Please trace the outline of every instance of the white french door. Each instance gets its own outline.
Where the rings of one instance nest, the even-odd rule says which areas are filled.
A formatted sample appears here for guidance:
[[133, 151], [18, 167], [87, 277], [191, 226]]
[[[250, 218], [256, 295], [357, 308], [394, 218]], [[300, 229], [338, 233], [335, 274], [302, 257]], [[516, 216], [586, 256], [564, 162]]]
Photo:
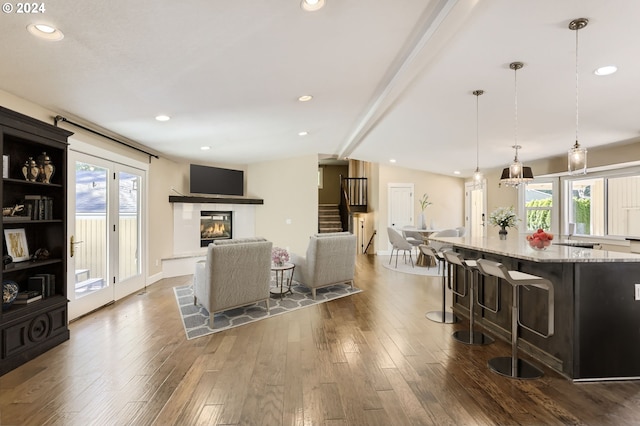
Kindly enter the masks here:
[[68, 277], [69, 319], [73, 319], [106, 305], [144, 287], [143, 262], [143, 239], [142, 214], [145, 171], [87, 154], [70, 150], [69, 155], [68, 233], [71, 242], [68, 258]]

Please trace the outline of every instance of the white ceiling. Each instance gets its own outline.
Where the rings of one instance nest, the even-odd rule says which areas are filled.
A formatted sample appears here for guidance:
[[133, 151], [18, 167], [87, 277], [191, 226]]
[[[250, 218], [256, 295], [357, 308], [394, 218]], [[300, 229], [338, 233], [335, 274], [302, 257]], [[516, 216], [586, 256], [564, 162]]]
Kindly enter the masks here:
[[[209, 162], [240, 164], [319, 153], [384, 163], [395, 157], [397, 165], [451, 175], [455, 169], [470, 177], [476, 165], [476, 89], [486, 90], [479, 100], [480, 168], [500, 167], [512, 161], [515, 138], [515, 83], [508, 63], [521, 60], [526, 66], [517, 72], [518, 104], [517, 141], [523, 146], [519, 156], [524, 162], [566, 152], [575, 140], [576, 116], [575, 32], [566, 27], [572, 19], [584, 17], [591, 21], [579, 34], [579, 143], [588, 147], [638, 139], [640, 57], [638, 53], [640, 4], [638, 0], [326, 0], [326, 6], [318, 12], [304, 12], [296, 0], [193, 0], [177, 1], [131, 0], [92, 1], [60, 0], [46, 3], [45, 14], [3, 14], [0, 30], [0, 88], [71, 118], [89, 122], [143, 145], [162, 155], [202, 164]], [[65, 39], [55, 42], [38, 40], [26, 31], [28, 23], [48, 23], [64, 31]], [[598, 77], [592, 73], [598, 66], [616, 64], [620, 70], [612, 76]], [[172, 116], [169, 122], [159, 123], [153, 118], [160, 113]], [[298, 95], [313, 94], [312, 102], [298, 103]], [[211, 151], [201, 152], [200, 146], [211, 146]]]

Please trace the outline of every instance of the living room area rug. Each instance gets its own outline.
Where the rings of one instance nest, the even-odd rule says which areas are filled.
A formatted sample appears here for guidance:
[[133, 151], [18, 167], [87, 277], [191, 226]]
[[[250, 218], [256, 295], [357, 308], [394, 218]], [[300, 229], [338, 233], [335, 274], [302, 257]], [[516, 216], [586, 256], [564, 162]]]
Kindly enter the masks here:
[[[378, 262], [385, 268], [397, 272], [415, 275], [441, 277], [441, 271], [439, 272], [437, 266], [428, 267], [416, 265], [415, 255], [413, 258], [414, 266], [412, 266], [408, 258], [404, 260], [402, 255], [399, 256], [397, 262], [397, 268], [396, 265], [396, 257], [394, 253], [393, 257], [390, 261], [390, 256], [386, 255], [378, 255], [377, 258]], [[446, 267], [445, 269], [445, 277], [446, 275]], [[441, 268], [445, 266], [442, 264]]]
[[294, 282], [291, 287], [292, 293], [286, 294], [281, 300], [280, 295], [270, 295], [270, 310], [268, 314], [264, 302], [249, 305], [214, 314], [214, 328], [209, 328], [209, 312], [201, 306], [194, 305], [192, 284], [174, 287], [174, 292], [183, 323], [186, 335], [188, 340], [229, 329], [235, 327], [290, 312], [307, 307], [348, 296], [361, 292], [362, 290], [347, 284], [339, 284], [323, 288], [316, 289], [316, 301], [312, 297], [310, 289]]

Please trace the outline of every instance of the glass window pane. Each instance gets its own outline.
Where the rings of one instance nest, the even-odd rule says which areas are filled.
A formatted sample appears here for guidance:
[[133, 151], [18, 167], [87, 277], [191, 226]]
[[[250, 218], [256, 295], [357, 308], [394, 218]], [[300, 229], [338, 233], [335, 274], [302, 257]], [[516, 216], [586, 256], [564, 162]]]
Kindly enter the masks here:
[[570, 208], [570, 229], [572, 228], [571, 223], [575, 226], [575, 234], [582, 235], [605, 236], [604, 221], [605, 202], [604, 197], [604, 178], [573, 180], [570, 184], [571, 201]]
[[119, 281], [141, 274], [141, 266], [139, 261], [140, 227], [139, 197], [140, 177], [130, 173], [120, 172], [119, 177]]
[[76, 258], [75, 263], [76, 272], [75, 299], [77, 299], [109, 286], [109, 281], [106, 277], [107, 269], [107, 211], [108, 207], [107, 198], [107, 180], [108, 170], [99, 166], [82, 162], [76, 162], [76, 201], [75, 224], [75, 235], [77, 243], [74, 248]]
[[545, 183], [535, 183], [527, 184], [525, 191], [526, 226], [528, 231], [533, 231], [540, 228], [549, 231], [552, 229], [553, 185], [550, 181]]
[[526, 185], [525, 196], [525, 202], [528, 204], [534, 201], [544, 201], [544, 207], [551, 207], [552, 205], [553, 185], [550, 181], [545, 183], [531, 183]]
[[636, 237], [640, 236], [640, 176], [629, 176], [613, 178], [608, 178], [608, 201], [607, 218], [608, 234], [615, 236], [631, 236]]

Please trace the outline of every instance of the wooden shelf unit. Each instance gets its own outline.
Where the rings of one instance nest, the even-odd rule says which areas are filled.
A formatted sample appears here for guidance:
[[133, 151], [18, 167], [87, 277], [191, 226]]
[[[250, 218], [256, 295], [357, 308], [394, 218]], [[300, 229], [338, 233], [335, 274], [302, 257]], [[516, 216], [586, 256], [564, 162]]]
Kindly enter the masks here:
[[[40, 248], [48, 250], [48, 258], [11, 263], [2, 268], [2, 281], [8, 280], [18, 283], [21, 292], [27, 290], [29, 277], [39, 274], [51, 274], [54, 278], [52, 293], [47, 297], [26, 305], [14, 304], [0, 311], [0, 376], [41, 354], [69, 338], [67, 307], [67, 234], [66, 230], [67, 208], [67, 139], [72, 133], [49, 124], [7, 109], [0, 107], [0, 147], [3, 156], [9, 156], [8, 177], [3, 177], [0, 194], [4, 208], [24, 203], [25, 196], [43, 196], [50, 200], [47, 219], [10, 218], [2, 220], [3, 255], [8, 253], [3, 231], [9, 229], [24, 229], [29, 253], [31, 257]], [[45, 152], [50, 157], [55, 170], [50, 183], [26, 181], [21, 168], [30, 157], [35, 160]], [[7, 175], [2, 165], [3, 176]]]

